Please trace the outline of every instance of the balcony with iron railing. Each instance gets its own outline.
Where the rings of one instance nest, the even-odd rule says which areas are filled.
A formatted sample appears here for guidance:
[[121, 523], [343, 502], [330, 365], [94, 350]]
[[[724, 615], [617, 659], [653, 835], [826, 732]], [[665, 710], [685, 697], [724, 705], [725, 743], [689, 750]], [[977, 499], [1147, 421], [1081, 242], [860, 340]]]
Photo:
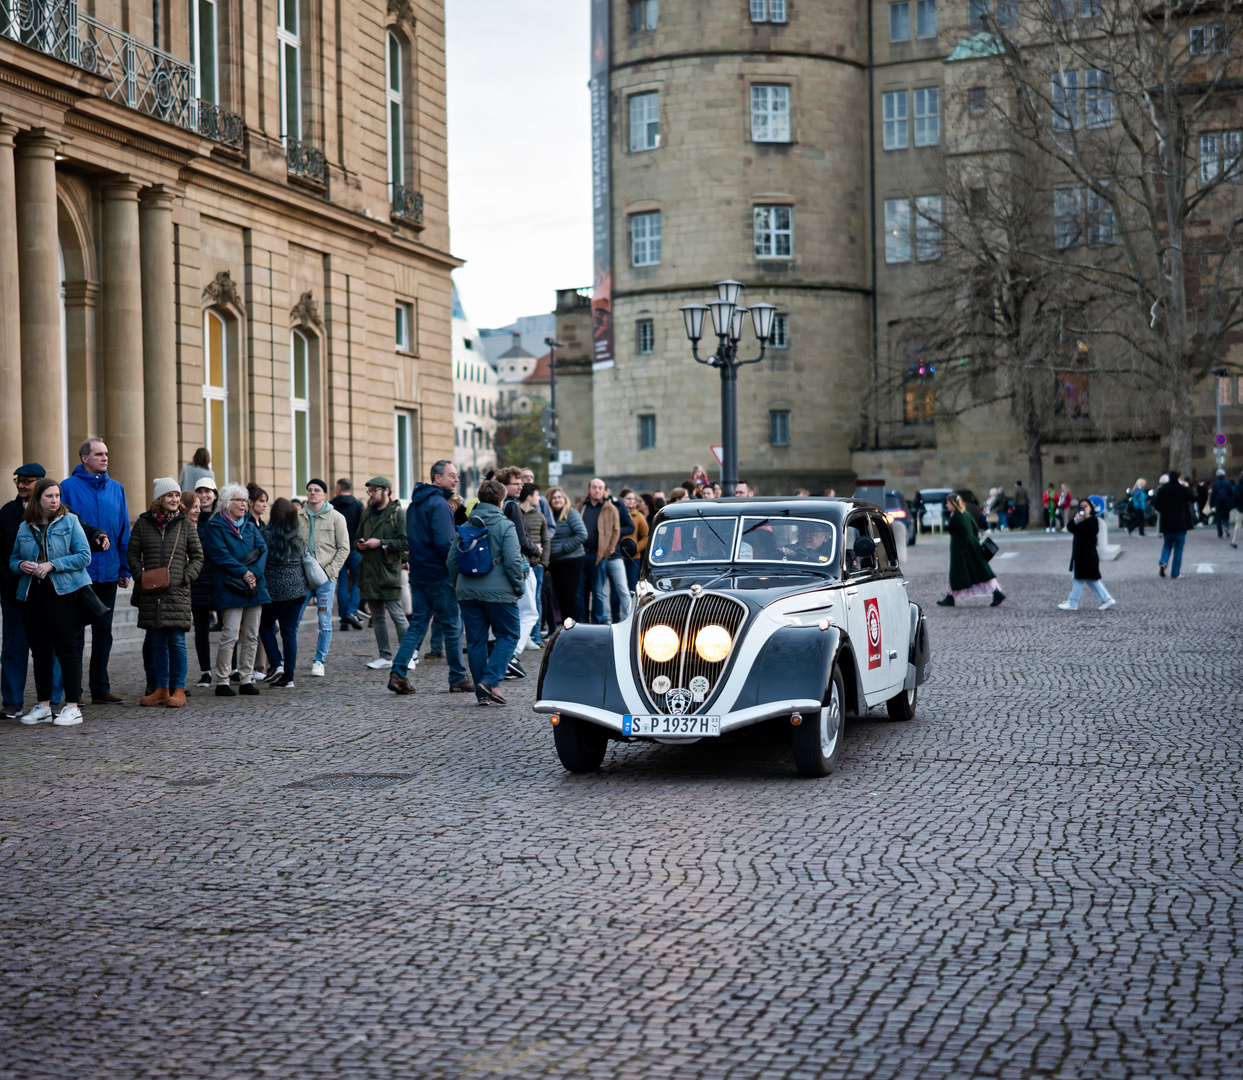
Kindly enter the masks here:
[[193, 65], [79, 11], [77, 0], [0, 0], [0, 35], [108, 80], [105, 98], [238, 150], [243, 148], [245, 126], [241, 116], [194, 97]]
[[423, 224], [424, 199], [422, 193], [409, 189], [401, 184], [389, 184], [392, 195], [391, 217], [401, 222], [421, 228]]
[[307, 141], [286, 137], [285, 142], [287, 170], [289, 176], [298, 178], [318, 186], [325, 185], [325, 155], [322, 151]]

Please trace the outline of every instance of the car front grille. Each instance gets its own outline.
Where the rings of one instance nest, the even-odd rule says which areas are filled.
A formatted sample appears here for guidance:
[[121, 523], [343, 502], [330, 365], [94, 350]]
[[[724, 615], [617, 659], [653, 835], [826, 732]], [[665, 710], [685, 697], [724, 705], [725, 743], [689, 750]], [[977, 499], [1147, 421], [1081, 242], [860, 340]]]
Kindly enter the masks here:
[[[677, 689], [691, 690], [691, 681], [702, 675], [709, 685], [702, 702], [692, 702], [684, 711], [689, 714], [703, 713], [715, 696], [748, 613], [746, 606], [736, 599], [719, 594], [703, 592], [697, 596], [683, 593], [656, 599], [643, 608], [636, 622], [635, 652], [641, 691], [655, 712], [663, 714], [677, 711], [669, 703], [670, 694]], [[669, 661], [657, 662], [648, 657], [642, 648], [643, 636], [649, 628], [662, 624], [671, 627], [679, 635], [679, 650]], [[695, 637], [701, 629], [710, 625], [719, 625], [729, 633], [733, 644], [729, 655], [719, 662], [705, 661], [695, 650]], [[652, 683], [662, 675], [672, 684], [666, 693], [653, 692]]]

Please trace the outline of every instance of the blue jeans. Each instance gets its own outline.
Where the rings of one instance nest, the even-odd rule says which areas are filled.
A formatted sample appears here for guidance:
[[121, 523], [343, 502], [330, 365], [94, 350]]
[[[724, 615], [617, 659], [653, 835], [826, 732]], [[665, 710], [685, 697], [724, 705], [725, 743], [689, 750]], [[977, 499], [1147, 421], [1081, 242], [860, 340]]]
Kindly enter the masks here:
[[332, 622], [331, 605], [336, 583], [330, 580], [317, 588], [308, 592], [298, 616], [299, 622], [312, 597], [317, 601], [317, 623], [318, 633], [314, 661], [323, 664], [328, 656], [332, 634]]
[[[632, 560], [623, 557], [619, 560], [622, 564], [625, 575], [627, 593], [633, 592], [637, 584], [638, 574], [638, 557]], [[613, 623], [619, 622], [621, 618], [620, 607], [622, 593], [618, 589], [613, 588], [610, 599], [610, 609]]]
[[415, 655], [435, 615], [442, 626], [445, 653], [449, 668], [449, 685], [456, 685], [466, 679], [466, 671], [462, 660], [458, 602], [455, 591], [446, 578], [438, 581], [410, 581], [412, 617], [394, 658], [392, 670], [405, 677], [410, 659]]
[[[21, 607], [18, 603], [0, 599], [2, 610], [2, 627], [3, 643], [0, 649], [0, 680], [4, 707], [9, 710], [22, 709], [28, 669], [30, 651]], [[53, 687], [51, 699], [53, 704], [59, 704], [63, 697], [62, 676], [59, 661], [53, 658]]]
[[338, 575], [336, 586], [336, 593], [338, 609], [338, 617], [343, 619], [348, 615], [356, 614], [360, 606], [360, 594], [358, 580], [358, 570], [361, 560], [361, 553], [355, 550], [350, 553]]
[[1075, 578], [1072, 585], [1072, 589], [1068, 597], [1068, 603], [1073, 607], [1077, 607], [1084, 589], [1085, 583], [1095, 594], [1103, 604], [1112, 598], [1100, 580], [1086, 580]]
[[156, 688], [166, 688], [170, 690], [184, 689], [188, 670], [188, 656], [184, 631], [152, 629], [148, 632], [152, 650], [152, 678]]
[[[519, 631], [517, 603], [497, 603], [463, 599], [459, 602], [467, 643], [469, 666], [477, 688], [482, 682], [496, 688], [503, 680], [510, 660], [518, 643]], [[496, 641], [490, 658], [487, 649], [489, 627], [495, 632]]]
[[606, 610], [603, 599], [604, 582], [607, 575], [611, 590], [611, 607], [613, 614], [612, 622], [617, 622], [626, 617], [630, 608], [628, 584], [626, 579], [625, 560], [620, 556], [607, 558], [598, 568], [596, 587], [597, 607], [593, 621], [597, 623], [608, 623], [608, 619], [604, 617]]
[[1163, 533], [1163, 545], [1159, 562], [1163, 565], [1169, 565], [1171, 553], [1173, 553], [1172, 575], [1175, 579], [1180, 576], [1182, 555], [1186, 536], [1185, 532]]
[[543, 592], [544, 568], [538, 565], [532, 565], [531, 569], [535, 577], [535, 590], [537, 613], [537, 620], [530, 637], [537, 643], [541, 643], [541, 630], [543, 622]]
[[[265, 651], [269, 668], [283, 666], [286, 675], [293, 677], [296, 667], [299, 622], [307, 601], [296, 597], [289, 600], [273, 602], [264, 605], [259, 628], [259, 637]], [[281, 640], [284, 645], [284, 654], [278, 645], [274, 626], [279, 619]]]

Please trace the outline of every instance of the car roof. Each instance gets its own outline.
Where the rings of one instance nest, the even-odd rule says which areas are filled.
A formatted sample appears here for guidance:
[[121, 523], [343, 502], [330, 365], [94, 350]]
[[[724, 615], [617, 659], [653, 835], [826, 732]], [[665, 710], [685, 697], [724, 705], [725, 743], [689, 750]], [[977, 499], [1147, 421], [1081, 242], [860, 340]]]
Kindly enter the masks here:
[[839, 526], [852, 509], [880, 509], [873, 503], [863, 499], [815, 497], [724, 497], [719, 499], [685, 499], [672, 504], [667, 504], [659, 511], [658, 518], [662, 521], [698, 518], [700, 511], [706, 517], [774, 516], [824, 519]]

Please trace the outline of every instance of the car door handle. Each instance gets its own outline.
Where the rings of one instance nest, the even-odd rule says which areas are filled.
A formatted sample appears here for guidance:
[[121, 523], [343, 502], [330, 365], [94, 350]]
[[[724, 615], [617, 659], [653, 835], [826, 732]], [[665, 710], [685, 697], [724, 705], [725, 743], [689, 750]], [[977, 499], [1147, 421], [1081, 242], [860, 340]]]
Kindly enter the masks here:
[[852, 588], [848, 588], [844, 593], [848, 596], [852, 596], [856, 595], [859, 591], [857, 587]]
[[897, 658], [898, 654], [897, 650], [889, 650], [889, 658], [892, 660]]

